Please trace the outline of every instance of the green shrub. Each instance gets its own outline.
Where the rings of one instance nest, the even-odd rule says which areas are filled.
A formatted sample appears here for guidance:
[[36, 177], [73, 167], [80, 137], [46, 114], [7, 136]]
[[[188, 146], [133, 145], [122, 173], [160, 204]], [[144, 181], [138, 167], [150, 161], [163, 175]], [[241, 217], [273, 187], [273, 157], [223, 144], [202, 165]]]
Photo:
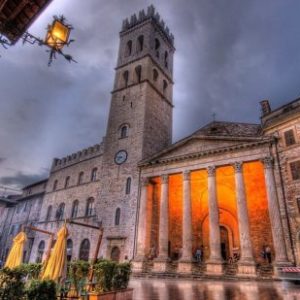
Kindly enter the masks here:
[[115, 274], [115, 269], [117, 264], [115, 262], [107, 260], [101, 260], [94, 265], [94, 275], [96, 279], [95, 291], [100, 292], [106, 292], [111, 290], [112, 288], [112, 281]]
[[112, 281], [112, 285], [114, 290], [122, 289], [126, 289], [128, 287], [129, 279], [130, 281], [131, 268], [131, 264], [129, 263], [120, 263], [118, 264], [117, 264], [114, 271], [114, 275]]
[[23, 264], [16, 268], [17, 269], [22, 271], [27, 277], [27, 279], [38, 279], [42, 268], [42, 264], [40, 263], [29, 263], [27, 264]]
[[55, 300], [56, 298], [56, 284], [54, 281], [50, 280], [32, 280], [29, 285], [26, 292], [28, 299], [33, 300]]
[[2, 300], [23, 299], [24, 299], [25, 292], [24, 289], [25, 285], [23, 279], [25, 275], [23, 270], [19, 270], [18, 268], [12, 270], [8, 268], [5, 268], [0, 271], [0, 299]]
[[68, 269], [68, 278], [70, 281], [71, 285], [73, 285], [78, 293], [80, 293], [80, 292], [87, 280], [88, 272], [89, 274], [90, 263], [86, 261], [78, 260], [77, 261], [73, 261], [69, 264]]

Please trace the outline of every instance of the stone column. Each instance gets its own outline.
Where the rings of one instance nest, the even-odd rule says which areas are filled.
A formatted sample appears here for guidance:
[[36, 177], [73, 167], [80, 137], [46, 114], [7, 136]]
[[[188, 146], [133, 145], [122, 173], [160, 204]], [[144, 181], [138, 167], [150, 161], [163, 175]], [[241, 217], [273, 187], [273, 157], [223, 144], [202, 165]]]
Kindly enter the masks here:
[[192, 220], [191, 197], [191, 192], [190, 171], [184, 171], [183, 174], [183, 219], [182, 242], [182, 256], [178, 265], [178, 272], [187, 273], [191, 272], [192, 268]]
[[134, 272], [138, 272], [142, 271], [143, 263], [145, 259], [146, 238], [147, 218], [147, 207], [148, 189], [149, 179], [147, 178], [142, 178], [141, 181], [141, 186], [140, 203], [139, 212], [137, 238], [137, 251], [136, 256], [134, 259], [133, 266], [133, 270]]
[[238, 274], [248, 276], [255, 276], [256, 272], [255, 265], [253, 257], [253, 251], [250, 234], [250, 230], [248, 212], [246, 196], [244, 183], [242, 162], [237, 162], [234, 164], [235, 174], [235, 182], [236, 196], [237, 210], [239, 231], [240, 243], [240, 258], [238, 266]]
[[156, 272], [165, 272], [167, 263], [169, 258], [168, 257], [169, 230], [169, 192], [168, 175], [161, 175], [161, 194], [160, 205], [159, 228], [159, 239], [158, 256], [155, 260], [153, 270]]
[[207, 273], [212, 274], [221, 274], [223, 271], [222, 263], [223, 261], [221, 255], [220, 234], [219, 217], [219, 213], [217, 200], [216, 181], [216, 170], [214, 166], [210, 166], [207, 168], [208, 174], [208, 199], [209, 221], [209, 238], [210, 254], [209, 259], [207, 262]]
[[265, 180], [267, 193], [268, 205], [271, 227], [274, 247], [275, 253], [275, 264], [280, 266], [281, 265], [287, 265], [289, 264], [287, 256], [285, 241], [281, 220], [280, 209], [277, 194], [273, 168], [273, 157], [267, 157], [263, 159], [265, 172]]

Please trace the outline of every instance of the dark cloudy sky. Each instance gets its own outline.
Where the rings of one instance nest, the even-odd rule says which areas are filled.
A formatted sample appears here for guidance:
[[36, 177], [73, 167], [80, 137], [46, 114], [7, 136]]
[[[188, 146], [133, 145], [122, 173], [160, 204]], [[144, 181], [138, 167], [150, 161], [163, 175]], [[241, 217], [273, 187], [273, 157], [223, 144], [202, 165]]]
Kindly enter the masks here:
[[0, 47], [0, 185], [18, 187], [47, 176], [52, 158], [63, 156], [100, 141], [105, 133], [118, 46], [118, 34], [123, 19], [153, 3], [174, 34], [176, 48], [174, 72], [174, 141], [185, 136], [212, 120], [212, 114], [216, 113], [217, 120], [252, 122], [259, 122], [260, 109], [258, 104], [261, 99], [270, 99], [273, 108], [299, 97], [300, 83], [300, 27], [299, 22], [300, 0], [253, 0], [249, 1], [233, 0], [155, 0], [151, 1], [141, 0], [67, 0], [61, 1], [55, 0], [29, 30], [37, 36], [44, 36], [44, 30], [54, 15], [64, 14], [75, 29], [72, 36], [77, 41], [67, 50], [78, 60], [78, 64], [70, 64], [61, 58], [55, 61], [51, 67], [47, 68], [47, 53], [40, 47], [24, 46], [20, 43], [6, 51]]

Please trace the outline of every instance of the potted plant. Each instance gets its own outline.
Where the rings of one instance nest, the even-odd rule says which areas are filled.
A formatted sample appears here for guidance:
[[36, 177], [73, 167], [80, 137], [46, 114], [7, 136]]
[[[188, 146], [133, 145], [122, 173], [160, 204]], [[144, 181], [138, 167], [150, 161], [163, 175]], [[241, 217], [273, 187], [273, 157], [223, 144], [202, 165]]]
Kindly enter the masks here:
[[90, 266], [90, 263], [86, 261], [78, 260], [77, 261], [73, 261], [69, 264], [68, 271], [68, 277], [70, 281], [70, 289], [68, 293], [68, 296], [70, 299], [75, 298], [73, 299], [78, 299], [78, 298], [81, 293], [84, 286], [86, 282], [86, 278], [87, 278]]
[[94, 291], [89, 293], [89, 299], [92, 300], [128, 300], [132, 299], [132, 289], [127, 288], [130, 276], [131, 270], [131, 266], [129, 263], [125, 263], [119, 264], [115, 262], [107, 260], [102, 260], [94, 265], [94, 274], [95, 280]]

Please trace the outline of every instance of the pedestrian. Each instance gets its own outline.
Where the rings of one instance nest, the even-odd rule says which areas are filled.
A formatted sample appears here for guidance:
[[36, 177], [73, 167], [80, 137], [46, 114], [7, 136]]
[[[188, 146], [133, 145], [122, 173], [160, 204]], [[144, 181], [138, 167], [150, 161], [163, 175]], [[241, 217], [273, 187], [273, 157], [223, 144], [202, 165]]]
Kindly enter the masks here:
[[266, 246], [265, 250], [266, 256], [266, 258], [269, 264], [271, 264], [272, 260], [271, 254], [271, 250], [270, 246]]
[[261, 253], [261, 257], [262, 257], [265, 262], [267, 258], [266, 253], [266, 247], [267, 246], [263, 245]]
[[202, 258], [202, 250], [199, 248], [198, 247], [195, 254], [196, 260], [197, 262], [201, 262]]
[[151, 260], [153, 260], [156, 256], [156, 247], [153, 245], [150, 249], [149, 256], [147, 257]]

